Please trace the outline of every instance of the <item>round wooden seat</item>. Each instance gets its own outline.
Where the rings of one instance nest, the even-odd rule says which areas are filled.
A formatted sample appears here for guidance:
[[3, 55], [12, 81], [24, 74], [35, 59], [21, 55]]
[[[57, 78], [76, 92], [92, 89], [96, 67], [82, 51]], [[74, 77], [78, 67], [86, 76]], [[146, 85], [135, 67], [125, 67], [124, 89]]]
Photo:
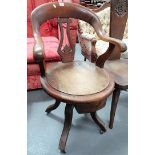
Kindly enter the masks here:
[[80, 61], [76, 61], [78, 62], [63, 63], [59, 62], [60, 63], [55, 63], [50, 66], [46, 69], [46, 75], [47, 81], [50, 85], [52, 87], [59, 91], [72, 95], [88, 95], [97, 93], [105, 89], [109, 84], [109, 77], [107, 73], [103, 70], [93, 64]]
[[112, 92], [114, 85], [114, 83], [112, 79], [111, 79], [106, 71], [100, 68], [89, 62], [77, 61], [73, 61], [75, 62], [64, 63], [60, 62], [54, 63], [51, 64], [46, 66], [46, 76], [43, 78], [41, 78], [41, 82], [44, 89], [51, 95], [56, 98], [66, 101], [66, 100], [71, 102], [82, 103], [87, 103], [101, 100], [105, 98]]
[[105, 69], [109, 72], [110, 76], [114, 79], [115, 83], [117, 83], [119, 85], [123, 86], [127, 86], [128, 84], [128, 60], [126, 59], [120, 59], [116, 60], [110, 60], [106, 61], [105, 65]]

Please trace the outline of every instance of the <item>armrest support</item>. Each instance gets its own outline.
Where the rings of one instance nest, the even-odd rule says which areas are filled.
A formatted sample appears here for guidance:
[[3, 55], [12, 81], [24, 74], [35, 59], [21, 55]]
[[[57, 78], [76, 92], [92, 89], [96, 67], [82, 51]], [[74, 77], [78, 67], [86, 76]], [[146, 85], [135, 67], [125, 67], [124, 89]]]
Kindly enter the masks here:
[[42, 39], [39, 34], [34, 33], [35, 45], [34, 43], [33, 53], [35, 62], [39, 64], [41, 75], [41, 76], [45, 76], [44, 61], [43, 62], [44, 56], [43, 51], [44, 53], [44, 48]]
[[89, 42], [91, 47], [91, 51], [87, 49], [82, 51], [84, 56], [92, 62], [96, 62], [97, 66], [103, 67], [105, 62], [109, 57], [112, 52], [113, 48], [116, 46], [118, 46], [121, 52], [123, 52], [127, 50], [127, 47], [125, 43], [121, 41], [121, 40], [106, 36], [102, 35], [99, 36], [99, 39], [103, 41], [111, 43], [108, 49], [105, 53], [101, 55], [97, 55], [96, 49], [95, 45], [96, 46], [97, 39], [96, 38], [92, 36], [93, 37], [88, 37], [84, 35], [79, 34], [80, 39], [81, 41], [81, 45], [83, 46], [82, 44], [87, 44], [84, 42]]
[[127, 50], [127, 47], [125, 43], [119, 39], [114, 38], [107, 36], [101, 35], [103, 36], [99, 36], [100, 39], [106, 42], [108, 42], [114, 45], [119, 47], [121, 53], [122, 52], [123, 52]]
[[44, 50], [42, 38], [41, 39], [40, 35], [36, 34], [34, 34], [35, 44], [34, 45], [33, 52], [35, 61], [38, 63], [42, 61], [43, 61], [43, 50]]
[[99, 56], [96, 62], [96, 65], [100, 67], [103, 67], [105, 62], [109, 57], [113, 50], [115, 46], [118, 46], [120, 50], [120, 52], [123, 52], [127, 50], [127, 47], [125, 43], [121, 41], [121, 40], [106, 36], [102, 35], [100, 35], [99, 38], [104, 41], [111, 43], [107, 51], [103, 54]]

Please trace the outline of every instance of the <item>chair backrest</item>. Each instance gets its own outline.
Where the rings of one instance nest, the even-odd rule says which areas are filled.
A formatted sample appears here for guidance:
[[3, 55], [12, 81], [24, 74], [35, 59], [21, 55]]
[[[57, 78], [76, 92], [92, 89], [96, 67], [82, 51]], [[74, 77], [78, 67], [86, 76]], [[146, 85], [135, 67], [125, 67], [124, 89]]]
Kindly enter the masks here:
[[[123, 38], [123, 36], [125, 29], [128, 17], [128, 0], [111, 0], [111, 6], [110, 10], [111, 8], [110, 15], [110, 32], [109, 36], [114, 38], [122, 40]], [[111, 54], [109, 59], [119, 59], [121, 55], [120, 50], [116, 46], [113, 50], [112, 54]]]
[[[71, 21], [70, 17], [71, 18], [74, 18], [82, 20], [87, 22], [91, 25], [92, 25], [96, 32], [98, 36], [102, 36], [103, 34], [102, 30], [102, 26], [98, 17], [94, 13], [94, 12], [78, 4], [66, 3], [61, 2], [63, 3], [53, 2], [55, 3], [46, 3], [41, 5], [35, 9], [33, 11], [31, 15], [31, 19], [33, 32], [34, 36], [40, 36], [40, 31], [39, 33], [40, 25], [42, 24], [48, 20], [54, 18], [58, 18], [58, 23], [60, 27], [61, 35], [60, 44], [59, 42], [58, 52], [62, 60], [62, 62], [69, 62], [74, 60], [74, 56], [75, 52], [74, 46], [72, 46], [72, 43], [70, 37], [69, 24]], [[67, 46], [62, 47], [63, 37], [63, 33], [62, 23], [67, 23], [67, 29], [66, 27], [67, 32], [67, 36], [69, 41], [70, 47], [66, 45]]]

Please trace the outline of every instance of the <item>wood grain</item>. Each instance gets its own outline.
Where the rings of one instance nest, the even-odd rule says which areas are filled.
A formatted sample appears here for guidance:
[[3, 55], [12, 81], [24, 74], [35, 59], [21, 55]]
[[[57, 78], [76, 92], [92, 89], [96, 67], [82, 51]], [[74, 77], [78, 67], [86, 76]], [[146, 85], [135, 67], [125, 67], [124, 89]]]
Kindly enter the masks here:
[[60, 62], [58, 63], [54, 63], [46, 69], [46, 73], [47, 81], [51, 86], [59, 91], [69, 94], [74, 95], [88, 95], [92, 94], [97, 93], [104, 90], [109, 84], [109, 77], [107, 73], [106, 75], [106, 72], [100, 68], [88, 62], [76, 61], [77, 62], [64, 63]]

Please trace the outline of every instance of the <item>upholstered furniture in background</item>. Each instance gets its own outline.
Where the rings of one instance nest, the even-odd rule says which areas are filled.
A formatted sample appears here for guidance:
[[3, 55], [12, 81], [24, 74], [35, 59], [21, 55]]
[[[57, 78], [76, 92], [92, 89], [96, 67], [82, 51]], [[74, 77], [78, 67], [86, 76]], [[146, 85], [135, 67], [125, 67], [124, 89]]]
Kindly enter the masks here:
[[[57, 1], [62, 2], [62, 0], [27, 0], [27, 89], [29, 90], [41, 88], [40, 77], [40, 72], [39, 65], [35, 63], [33, 53], [34, 40], [32, 30], [31, 22], [30, 18], [32, 10], [36, 8], [38, 6], [44, 3], [52, 2]], [[53, 20], [48, 20], [48, 21], [41, 25], [40, 30], [44, 44], [45, 53], [44, 54], [45, 58], [45, 62], [48, 63], [57, 61], [61, 61], [61, 59], [58, 53], [57, 52], [58, 45], [60, 40], [59, 41], [60, 35], [60, 31], [58, 27], [58, 24], [57, 19], [51, 19]], [[77, 20], [72, 20], [71, 24], [70, 25], [70, 35], [73, 42], [73, 46], [75, 46], [76, 42], [77, 32]], [[63, 0], [66, 2], [75, 3], [79, 3], [79, 0]], [[63, 45], [68, 44], [68, 41], [65, 33], [64, 38]], [[63, 28], [66, 29], [66, 25], [64, 24], [63, 23]]]
[[[107, 97], [113, 92], [114, 87], [114, 83], [113, 79], [109, 76], [108, 72], [103, 69], [103, 65], [99, 67], [92, 63], [83, 61], [78, 61], [74, 60], [75, 49], [72, 43], [69, 26], [72, 19], [73, 18], [84, 20], [93, 26], [99, 38], [104, 41], [111, 43], [112, 47], [117, 47], [121, 51], [125, 51], [126, 47], [124, 43], [120, 40], [105, 36], [102, 30], [102, 26], [97, 16], [90, 10], [82, 6], [77, 4], [67, 3], [58, 3], [48, 3], [36, 8], [32, 14], [32, 23], [35, 42], [34, 51], [34, 56], [35, 62], [39, 64], [41, 72], [41, 81], [43, 89], [48, 93], [51, 97], [56, 99], [56, 103], [54, 105], [50, 105], [46, 110], [47, 114], [48, 113], [57, 108], [61, 103], [66, 104], [65, 111], [65, 115], [64, 126], [60, 140], [59, 145], [60, 150], [65, 154], [65, 148], [68, 136], [72, 121], [73, 109], [74, 107], [78, 113], [90, 113], [92, 118], [101, 130], [103, 134], [106, 130], [103, 123], [97, 116], [96, 111], [104, 107], [105, 106]], [[58, 18], [58, 22], [60, 27], [60, 43], [58, 49], [58, 54], [60, 55], [62, 62], [57, 62], [50, 64], [45, 65], [44, 62], [45, 58], [43, 54], [45, 50], [43, 47], [43, 43], [39, 29], [40, 25], [51, 18]], [[66, 33], [69, 41], [70, 47], [67, 43], [64, 47], [62, 43], [63, 42], [64, 30], [62, 27], [65, 22], [67, 24]], [[102, 55], [104, 57], [111, 54], [109, 50], [106, 53]]]
[[[82, 21], [79, 21], [79, 37], [80, 43], [85, 60], [87, 59], [92, 62], [96, 63], [96, 65], [100, 67], [104, 67], [110, 74], [113, 78], [115, 82], [115, 89], [113, 93], [112, 100], [110, 116], [110, 121], [109, 126], [112, 130], [113, 127], [114, 119], [117, 105], [120, 93], [120, 91], [129, 89], [128, 88], [128, 67], [127, 52], [125, 53], [121, 53], [121, 51], [116, 47], [115, 47], [111, 44], [106, 43], [99, 39], [96, 34], [94, 30], [89, 24]], [[128, 1], [126, 0], [110, 0], [103, 4], [99, 9], [93, 10], [97, 15], [100, 19], [105, 35], [115, 38], [120, 39], [126, 42], [127, 42], [128, 32], [127, 34], [127, 29], [128, 7]], [[103, 57], [103, 54], [107, 51], [108, 51], [112, 54], [110, 56], [105, 54]], [[107, 61], [105, 60], [110, 59]]]

